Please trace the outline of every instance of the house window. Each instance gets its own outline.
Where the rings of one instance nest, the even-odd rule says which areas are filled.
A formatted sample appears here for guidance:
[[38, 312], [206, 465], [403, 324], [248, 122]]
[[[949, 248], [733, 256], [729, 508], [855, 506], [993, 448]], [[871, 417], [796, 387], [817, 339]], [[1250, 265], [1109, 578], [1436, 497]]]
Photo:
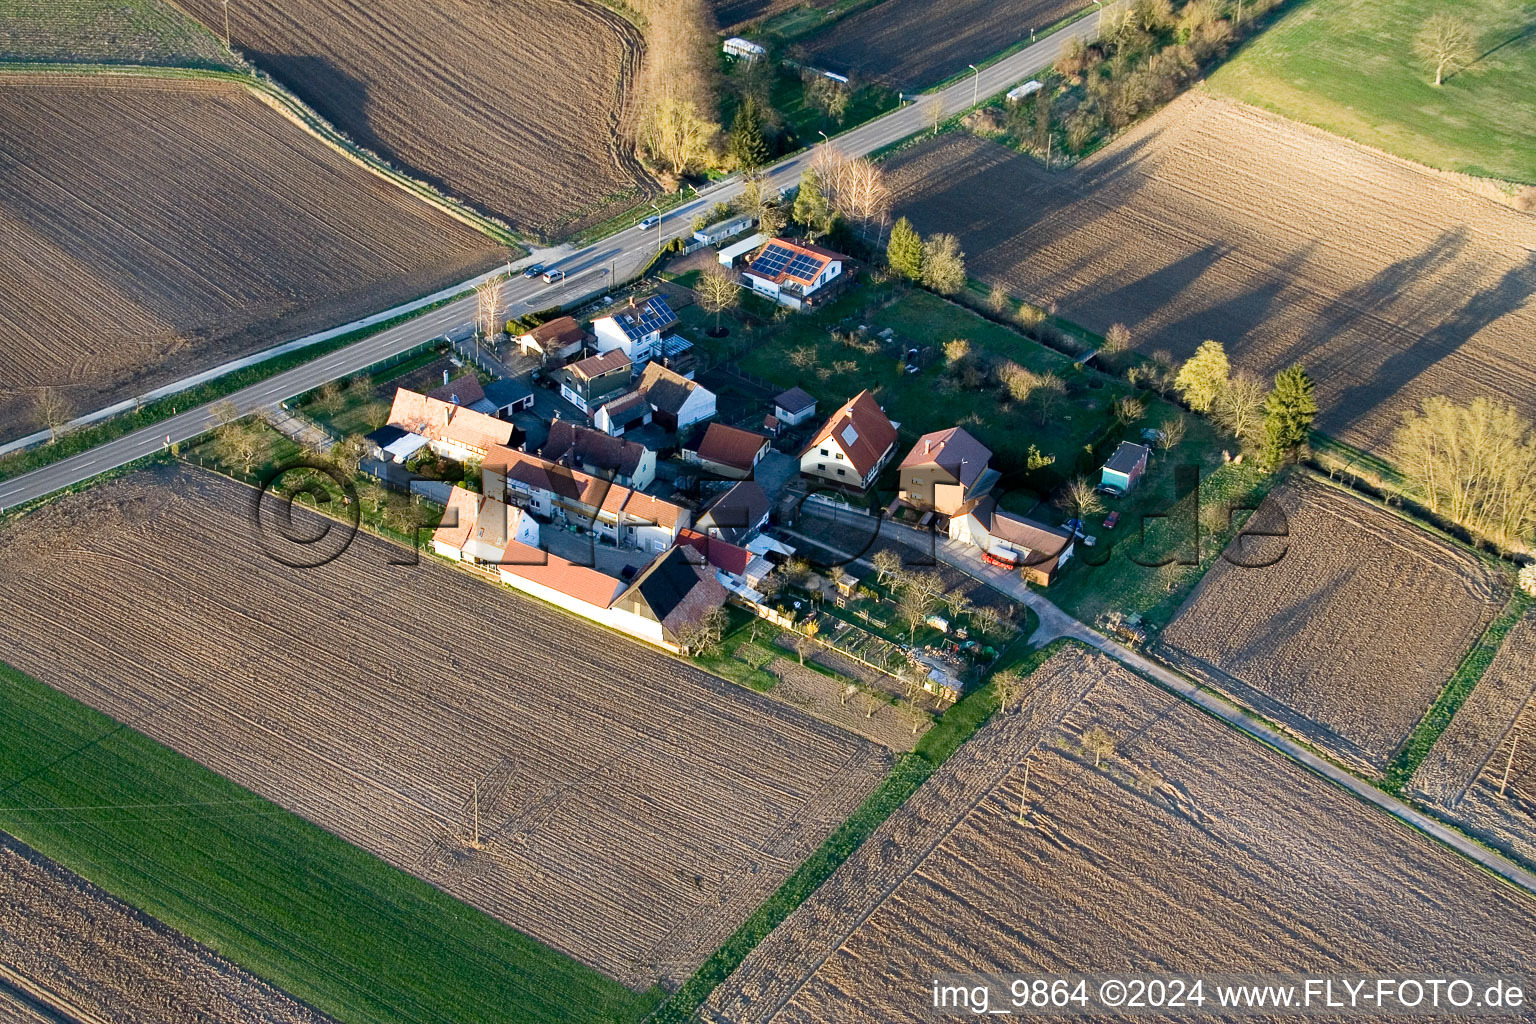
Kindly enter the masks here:
[[842, 452], [837, 452], [835, 458], [840, 461], [844, 460], [844, 455]]
[[829, 450], [824, 447], [820, 449], [820, 454], [824, 457], [829, 455]]
[[837, 474], [840, 476], [845, 476], [846, 472], [844, 468], [840, 467], [837, 470]]
[[825, 472], [827, 467], [825, 463], [818, 463], [818, 471]]

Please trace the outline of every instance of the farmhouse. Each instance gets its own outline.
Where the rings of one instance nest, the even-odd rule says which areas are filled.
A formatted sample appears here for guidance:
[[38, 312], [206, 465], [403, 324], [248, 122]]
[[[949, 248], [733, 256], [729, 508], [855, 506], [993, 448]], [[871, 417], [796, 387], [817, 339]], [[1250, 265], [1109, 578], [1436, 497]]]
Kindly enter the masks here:
[[1049, 586], [1062, 565], [1069, 561], [1075, 549], [1074, 538], [1069, 533], [998, 509], [994, 498], [985, 497], [971, 510], [949, 519], [949, 535], [951, 539], [980, 548], [994, 564], [1019, 568], [1029, 581], [1041, 586]]
[[537, 547], [540, 542], [539, 525], [533, 517], [520, 509], [455, 485], [450, 493], [442, 522], [433, 534], [432, 549], [443, 558], [473, 563], [498, 563], [510, 540]]
[[428, 397], [456, 405], [460, 405], [488, 415], [495, 415], [495, 408], [486, 398], [484, 389], [477, 376], [472, 371], [452, 380], [448, 380], [449, 373], [445, 369], [443, 385], [426, 393]]
[[599, 429], [612, 436], [621, 436], [627, 431], [650, 423], [652, 418], [652, 410], [644, 395], [637, 392], [631, 392], [601, 406], [593, 416], [593, 423]]
[[835, 412], [819, 430], [801, 456], [801, 474], [861, 489], [867, 489], [892, 456], [898, 431], [868, 390], [864, 390]]
[[711, 537], [693, 530], [685, 530], [680, 535], [678, 544], [693, 549], [715, 572], [716, 580], [729, 592], [753, 604], [761, 604], [765, 597], [754, 586], [772, 572], [774, 567], [771, 562], [737, 545]]
[[647, 364], [636, 389], [650, 407], [653, 420], [666, 430], [679, 431], [714, 416], [716, 412], [716, 396], [712, 392], [693, 381], [658, 363]]
[[596, 347], [600, 353], [622, 351], [635, 365], [644, 365], [661, 352], [662, 335], [678, 323], [675, 313], [661, 296], [653, 296], [638, 304], [632, 295], [629, 308], [615, 314], [594, 320], [592, 326], [596, 339]]
[[558, 525], [588, 532], [619, 548], [646, 551], [660, 551], [674, 544], [680, 531], [691, 524], [691, 513], [686, 509], [622, 485], [506, 447], [496, 447], [482, 464], [482, 489], [486, 495], [530, 511]]
[[562, 316], [540, 325], [516, 338], [519, 349], [525, 355], [536, 354], [548, 360], [565, 359], [579, 351], [588, 340], [588, 335], [572, 317]]
[[794, 387], [774, 397], [774, 416], [782, 426], [797, 426], [815, 415], [817, 402], [815, 398], [799, 387]]
[[541, 452], [542, 457], [557, 464], [607, 479], [628, 488], [642, 489], [654, 483], [657, 454], [639, 443], [626, 441], [598, 430], [557, 419], [551, 424], [549, 433]]
[[1150, 454], [1150, 449], [1143, 445], [1123, 440], [1101, 470], [1101, 485], [1115, 487], [1122, 491], [1129, 491], [1145, 472]]
[[557, 372], [556, 378], [560, 383], [561, 395], [583, 412], [589, 414], [627, 389], [632, 375], [632, 360], [620, 350], [612, 350], [576, 362]]
[[836, 291], [828, 286], [842, 276], [848, 257], [813, 245], [775, 236], [743, 271], [743, 280], [753, 290], [781, 304], [797, 310], [818, 305]]
[[632, 585], [613, 604], [611, 625], [670, 650], [681, 651], [684, 646], [682, 632], [725, 602], [727, 592], [707, 566], [694, 563], [699, 557], [686, 547], [672, 547], [639, 573]]
[[927, 434], [920, 438], [900, 464], [898, 500], [918, 510], [933, 511], [945, 516], [954, 516], [972, 507], [986, 495], [999, 478], [999, 473], [989, 467], [992, 452], [961, 427], [953, 427]]
[[733, 486], [718, 498], [714, 503], [698, 520], [699, 529], [710, 538], [741, 545], [747, 544], [767, 522], [770, 514], [770, 504], [766, 494], [755, 481], [745, 480]]
[[744, 479], [752, 475], [754, 468], [770, 449], [771, 443], [768, 438], [756, 433], [719, 423], [709, 425], [695, 452], [685, 454], [685, 458], [690, 455], [706, 472], [733, 479]]
[[693, 238], [704, 245], [716, 245], [728, 238], [750, 228], [754, 222], [753, 218], [746, 214], [739, 214], [714, 223], [694, 232]]
[[461, 462], [484, 457], [492, 447], [508, 444], [515, 428], [511, 424], [480, 412], [400, 387], [396, 392], [387, 424], [426, 439], [432, 450], [441, 456]]

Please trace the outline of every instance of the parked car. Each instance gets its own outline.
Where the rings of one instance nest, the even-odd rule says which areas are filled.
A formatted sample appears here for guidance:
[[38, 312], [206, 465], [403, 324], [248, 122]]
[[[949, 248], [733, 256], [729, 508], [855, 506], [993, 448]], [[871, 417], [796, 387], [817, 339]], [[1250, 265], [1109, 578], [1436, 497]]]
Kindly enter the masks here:
[[655, 227], [659, 224], [661, 219], [660, 215], [651, 215], [640, 222], [639, 226], [643, 231]]
[[1104, 529], [1113, 530], [1118, 523], [1121, 513], [1117, 510], [1110, 512], [1103, 522]]
[[1157, 445], [1161, 445], [1166, 439], [1166, 433], [1162, 430], [1154, 428], [1143, 428], [1140, 435], [1143, 441], [1148, 444]]
[[544, 272], [543, 279], [545, 283], [552, 283], [562, 280], [566, 277], [566, 271], [558, 269], [552, 269]]
[[537, 277], [544, 272], [544, 264], [540, 263], [535, 263], [524, 270], [522, 275], [526, 278], [533, 278]]
[[1094, 489], [1096, 493], [1112, 498], [1119, 498], [1124, 496], [1126, 492], [1123, 488], [1113, 484], [1101, 484]]

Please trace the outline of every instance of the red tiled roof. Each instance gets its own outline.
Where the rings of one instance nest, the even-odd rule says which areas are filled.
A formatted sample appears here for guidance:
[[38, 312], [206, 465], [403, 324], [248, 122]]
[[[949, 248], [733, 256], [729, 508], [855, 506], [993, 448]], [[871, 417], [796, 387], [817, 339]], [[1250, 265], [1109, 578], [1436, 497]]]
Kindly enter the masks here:
[[568, 368], [573, 375], [589, 380], [632, 364], [630, 359], [621, 349], [614, 349], [607, 352], [588, 357], [572, 364]]
[[429, 397], [442, 401], [468, 406], [483, 399], [485, 395], [483, 387], [474, 373], [467, 373], [427, 393]]
[[561, 316], [531, 329], [526, 335], [533, 338], [542, 349], [563, 348], [567, 345], [585, 340], [586, 333], [571, 316]]
[[485, 452], [510, 440], [514, 428], [512, 424], [470, 409], [401, 388], [397, 389], [388, 424], [434, 440], [457, 443], [476, 451]]
[[697, 449], [700, 459], [745, 471], [753, 469], [759, 451], [769, 443], [769, 439], [759, 434], [718, 423], [711, 423]]
[[961, 427], [953, 427], [923, 435], [900, 463], [900, 468], [905, 469], [916, 466], [937, 465], [964, 486], [969, 487], [985, 470], [993, 453]]
[[870, 393], [866, 388], [828, 418], [806, 449], [807, 453], [829, 439], [835, 440], [861, 478], [867, 476], [894, 443], [897, 436], [896, 429]]
[[442, 520], [442, 524], [434, 531], [433, 540], [457, 551], [462, 549], [475, 527], [480, 494], [455, 485], [451, 491]]
[[525, 579], [594, 606], [606, 609], [611, 605], [623, 587], [622, 581], [593, 569], [575, 564], [538, 548], [514, 540], [505, 548], [499, 569], [501, 573]]
[[741, 576], [754, 556], [745, 549], [725, 541], [709, 537], [690, 529], [685, 529], [679, 533], [678, 544], [685, 545], [700, 554], [709, 564], [730, 574]]

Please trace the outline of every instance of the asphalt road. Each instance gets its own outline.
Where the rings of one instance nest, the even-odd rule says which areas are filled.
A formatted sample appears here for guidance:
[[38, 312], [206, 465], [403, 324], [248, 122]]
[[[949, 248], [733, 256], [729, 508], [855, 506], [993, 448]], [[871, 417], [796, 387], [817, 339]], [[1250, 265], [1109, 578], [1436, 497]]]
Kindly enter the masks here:
[[[697, 198], [667, 213], [657, 227], [643, 231], [636, 224], [577, 250], [557, 249], [535, 254], [534, 258], [568, 274], [565, 280], [548, 285], [538, 278], [513, 277], [504, 291], [508, 317], [601, 293], [613, 279], [624, 281], [639, 271], [662, 244], [676, 236], [689, 234], [693, 216], [737, 195], [741, 184], [733, 177], [699, 192]], [[462, 299], [240, 391], [227, 398], [244, 414], [271, 405], [352, 373], [430, 339], [468, 327], [476, 311], [473, 297]], [[31, 501], [205, 432], [215, 423], [209, 406], [201, 406], [66, 459], [0, 483], [0, 510]], [[985, 98], [1003, 92], [1053, 61], [1070, 38], [1091, 38], [1097, 30], [1098, 16], [1089, 16], [933, 95], [940, 97], [946, 118], [971, 106], [975, 97]], [[928, 128], [930, 94], [835, 138], [839, 148], [850, 156], [866, 155]], [[784, 189], [795, 185], [812, 156], [807, 151], [775, 164], [765, 175], [772, 186]]]

